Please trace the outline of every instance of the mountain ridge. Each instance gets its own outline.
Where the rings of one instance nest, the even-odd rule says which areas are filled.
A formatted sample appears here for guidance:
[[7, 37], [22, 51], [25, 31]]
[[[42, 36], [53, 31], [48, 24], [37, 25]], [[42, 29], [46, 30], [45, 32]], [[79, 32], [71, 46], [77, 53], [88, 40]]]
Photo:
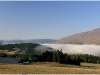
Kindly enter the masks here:
[[100, 37], [99, 39], [100, 35], [100, 28], [92, 30], [91, 31], [83, 32], [71, 35], [72, 36], [68, 36], [60, 39], [55, 42], [51, 42], [54, 44], [93, 44], [100, 45]]
[[47, 43], [52, 42], [57, 40], [51, 39], [30, 39], [28, 40], [0, 40], [0, 44], [2, 45], [7, 44], [15, 44], [18, 43], [16, 44], [25, 43]]

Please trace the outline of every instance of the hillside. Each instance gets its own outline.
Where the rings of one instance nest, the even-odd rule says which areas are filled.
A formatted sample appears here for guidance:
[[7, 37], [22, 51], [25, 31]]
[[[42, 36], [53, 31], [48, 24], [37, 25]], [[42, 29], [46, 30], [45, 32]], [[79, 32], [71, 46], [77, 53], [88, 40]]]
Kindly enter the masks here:
[[47, 50], [55, 50], [49, 47], [44, 46], [39, 44], [33, 43], [22, 43], [20, 44], [10, 44], [4, 45], [0, 45], [0, 53], [14, 54], [39, 54]]
[[100, 45], [100, 28], [96, 29], [93, 29], [95, 30], [85, 32], [79, 33], [69, 36], [66, 37], [58, 40], [55, 42], [52, 43], [57, 44], [93, 44]]

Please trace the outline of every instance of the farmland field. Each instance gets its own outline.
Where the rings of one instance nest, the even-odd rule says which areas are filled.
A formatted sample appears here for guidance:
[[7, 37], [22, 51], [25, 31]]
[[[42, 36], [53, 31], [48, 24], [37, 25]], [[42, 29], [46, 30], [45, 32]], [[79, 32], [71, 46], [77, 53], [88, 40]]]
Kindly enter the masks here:
[[38, 63], [33, 63], [25, 65], [23, 64], [0, 64], [0, 74], [100, 74], [100, 64], [95, 64], [85, 63], [81, 63], [81, 66], [69, 65], [61, 64], [57, 63], [45, 62], [46, 63], [40, 62], [36, 62]]

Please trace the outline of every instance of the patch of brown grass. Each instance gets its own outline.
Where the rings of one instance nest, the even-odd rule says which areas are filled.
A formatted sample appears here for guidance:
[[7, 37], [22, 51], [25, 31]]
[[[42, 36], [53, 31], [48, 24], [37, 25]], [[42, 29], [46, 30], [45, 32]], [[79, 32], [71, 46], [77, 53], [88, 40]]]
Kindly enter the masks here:
[[[56, 63], [45, 63], [37, 62], [39, 63], [34, 63], [26, 65], [20, 64], [0, 64], [0, 74], [26, 74], [24, 73], [29, 74], [100, 74], [100, 67], [94, 68], [96, 69], [90, 68], [86, 67], [88, 66], [91, 66], [92, 65], [93, 67], [92, 63], [91, 65], [89, 63], [89, 65], [86, 63], [82, 63], [82, 66], [68, 65]], [[95, 64], [94, 65], [99, 66], [100, 66], [100, 65], [96, 64], [98, 65]]]

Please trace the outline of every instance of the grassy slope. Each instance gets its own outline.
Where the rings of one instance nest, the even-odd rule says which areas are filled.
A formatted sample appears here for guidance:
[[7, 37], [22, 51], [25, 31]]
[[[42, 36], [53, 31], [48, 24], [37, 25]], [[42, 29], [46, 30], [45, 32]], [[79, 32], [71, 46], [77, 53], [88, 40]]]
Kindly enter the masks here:
[[40, 44], [32, 43], [23, 43], [19, 44], [10, 44], [4, 45], [0, 45], [0, 53], [14, 54], [16, 53], [20, 54], [33, 53], [34, 52], [34, 48], [37, 48], [35, 47], [40, 46]]
[[100, 74], [100, 64], [92, 64], [84, 63], [80, 64], [83, 66], [81, 66], [67, 65], [55, 63], [32, 63], [34, 64], [25, 65], [11, 64], [0, 64], [0, 74], [26, 74], [24, 73], [31, 74]]

